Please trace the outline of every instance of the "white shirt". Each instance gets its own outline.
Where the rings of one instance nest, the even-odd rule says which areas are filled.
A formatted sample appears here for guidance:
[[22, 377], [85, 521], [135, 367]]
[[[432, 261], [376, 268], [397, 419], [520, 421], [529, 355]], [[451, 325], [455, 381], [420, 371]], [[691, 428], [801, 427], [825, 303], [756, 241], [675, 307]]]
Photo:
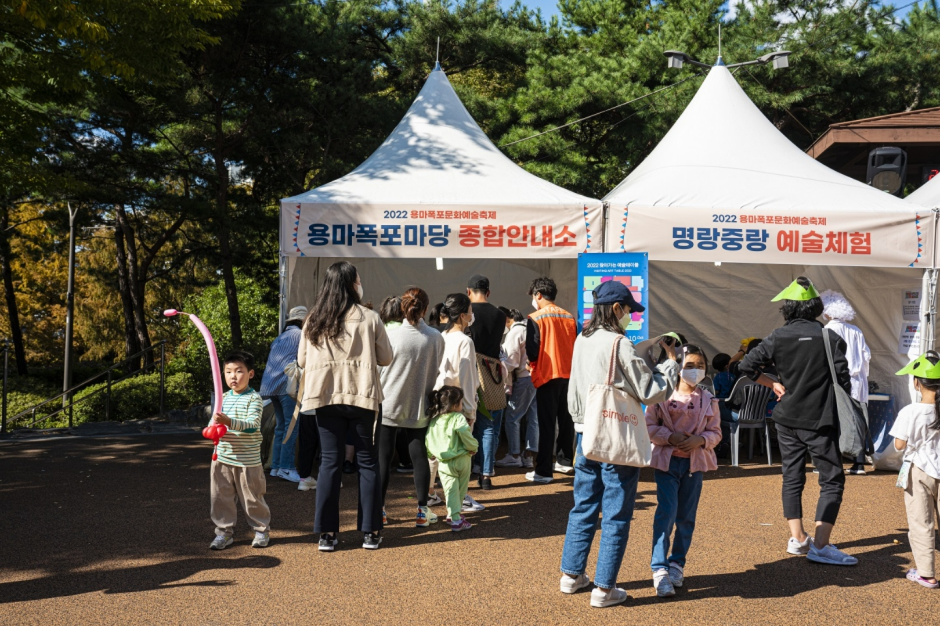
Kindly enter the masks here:
[[826, 326], [840, 336], [847, 344], [846, 356], [851, 377], [851, 396], [862, 403], [868, 403], [869, 396], [868, 383], [868, 376], [870, 371], [871, 351], [860, 329], [853, 325], [839, 320], [830, 320]]
[[925, 473], [934, 478], [940, 480], [940, 430], [929, 428], [935, 418], [935, 406], [928, 404], [915, 403], [905, 407], [900, 411], [894, 424], [889, 434], [897, 439], [908, 442], [904, 452], [904, 461], [910, 461]]
[[502, 347], [506, 354], [505, 364], [510, 371], [516, 378], [529, 377], [531, 373], [527, 370], [528, 360], [525, 348], [527, 330], [525, 322], [515, 322], [510, 328], [508, 333], [503, 342]]
[[476, 353], [472, 339], [464, 333], [459, 331], [441, 333], [445, 341], [444, 353], [437, 379], [434, 386], [435, 391], [444, 386], [452, 386], [460, 388], [463, 392], [464, 396], [462, 407], [463, 414], [469, 419], [475, 419], [477, 403], [477, 390], [480, 385], [476, 362]]

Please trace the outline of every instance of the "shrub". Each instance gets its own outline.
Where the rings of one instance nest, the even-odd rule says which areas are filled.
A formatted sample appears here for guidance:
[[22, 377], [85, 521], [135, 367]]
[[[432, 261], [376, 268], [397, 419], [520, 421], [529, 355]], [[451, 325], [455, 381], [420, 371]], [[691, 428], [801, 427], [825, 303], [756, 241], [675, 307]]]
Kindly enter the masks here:
[[[7, 416], [10, 418], [62, 391], [61, 382], [57, 384], [32, 377], [16, 377], [12, 376], [8, 379], [7, 400]], [[60, 406], [60, 403], [53, 402], [37, 411], [37, 417], [46, 415]], [[28, 427], [30, 422], [19, 422], [9, 428]], [[55, 425], [50, 421], [36, 424], [40, 427]]]
[[[258, 390], [269, 348], [277, 332], [278, 313], [277, 307], [265, 301], [266, 291], [255, 281], [239, 272], [235, 275], [243, 340], [243, 349], [252, 353], [255, 358], [255, 376], [250, 385]], [[181, 316], [179, 323], [182, 342], [174, 357], [167, 365], [170, 372], [186, 372], [192, 376], [194, 390], [207, 398], [212, 389], [211, 370], [208, 354], [203, 337], [193, 323]], [[220, 360], [232, 348], [230, 320], [224, 286], [221, 281], [201, 291], [199, 295], [184, 303], [182, 310], [195, 314], [203, 321], [212, 334]]]
[[[134, 377], [112, 384], [111, 393], [110, 420], [120, 422], [151, 417], [159, 415], [159, 401], [160, 385], [159, 372]], [[177, 409], [185, 409], [195, 404], [208, 401], [208, 397], [200, 397], [194, 389], [191, 376], [186, 373], [167, 374], [164, 401], [164, 410]], [[107, 383], [101, 383], [86, 388], [77, 394], [76, 399], [94, 396], [74, 406], [74, 425], [88, 422], [102, 421], [106, 420]]]

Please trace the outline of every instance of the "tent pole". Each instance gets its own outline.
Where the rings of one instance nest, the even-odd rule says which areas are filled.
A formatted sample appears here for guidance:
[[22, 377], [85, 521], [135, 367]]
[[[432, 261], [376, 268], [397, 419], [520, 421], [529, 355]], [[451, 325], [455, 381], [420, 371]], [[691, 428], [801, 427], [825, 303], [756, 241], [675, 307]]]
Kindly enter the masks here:
[[278, 323], [278, 335], [283, 332], [287, 314], [286, 307], [287, 303], [286, 292], [287, 259], [282, 252], [283, 248], [283, 220], [284, 216], [283, 206], [279, 214], [278, 232], [279, 252], [279, 299], [278, 306], [279, 310]]
[[601, 252], [607, 252], [607, 242], [609, 218], [609, 203], [604, 200], [603, 205], [602, 218], [603, 226], [602, 231], [602, 235]]

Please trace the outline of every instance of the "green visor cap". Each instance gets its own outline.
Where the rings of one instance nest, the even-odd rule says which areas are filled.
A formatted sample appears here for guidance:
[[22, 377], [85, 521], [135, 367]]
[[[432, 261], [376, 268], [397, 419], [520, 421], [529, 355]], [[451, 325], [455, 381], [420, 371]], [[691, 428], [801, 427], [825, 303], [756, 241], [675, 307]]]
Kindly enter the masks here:
[[806, 301], [821, 297], [812, 282], [808, 288], [803, 288], [795, 279], [790, 285], [773, 299], [772, 303], [783, 300]]
[[907, 365], [902, 370], [898, 371], [896, 375], [912, 375], [921, 378], [935, 380], [940, 378], [940, 363], [933, 365], [925, 354], [918, 358]]
[[676, 340], [677, 344], [681, 344], [681, 338], [674, 332], [669, 332], [667, 333], [666, 333], [661, 336], [662, 338], [669, 337], [670, 337]]

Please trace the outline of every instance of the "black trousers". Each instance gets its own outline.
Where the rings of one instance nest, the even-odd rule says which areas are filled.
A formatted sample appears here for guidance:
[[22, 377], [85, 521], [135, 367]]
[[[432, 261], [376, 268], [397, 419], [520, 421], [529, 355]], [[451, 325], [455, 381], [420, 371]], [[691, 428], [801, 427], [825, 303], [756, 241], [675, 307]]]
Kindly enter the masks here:
[[297, 473], [304, 479], [312, 475], [317, 452], [320, 445], [320, 441], [315, 414], [299, 413], [298, 422], [295, 426], [298, 430], [298, 446], [296, 458]]
[[549, 381], [536, 389], [536, 396], [539, 430], [539, 446], [535, 466], [535, 473], [544, 477], [551, 477], [553, 473], [553, 454], [556, 422], [558, 427], [558, 451], [570, 460], [574, 461], [574, 426], [568, 409], [567, 396], [569, 380], [560, 378]]
[[357, 529], [363, 532], [373, 532], [382, 530], [381, 491], [378, 479], [377, 455], [373, 440], [373, 434], [376, 412], [349, 405], [331, 405], [318, 408], [316, 418], [322, 450], [316, 497], [316, 507], [314, 533], [334, 533], [339, 531], [339, 514], [340, 486], [347, 434], [353, 431], [359, 479]]
[[782, 496], [784, 514], [787, 519], [803, 519], [802, 495], [806, 480], [805, 456], [808, 452], [819, 474], [820, 497], [817, 506], [815, 520], [835, 525], [841, 505], [844, 489], [845, 479], [838, 442], [838, 430], [833, 427], [827, 427], [817, 431], [790, 428], [778, 423], [776, 425], [778, 443], [781, 455], [783, 477]]
[[[425, 442], [427, 428], [401, 428], [379, 424], [376, 433], [382, 501], [384, 505], [392, 468], [392, 461], [398, 442], [403, 439], [407, 444], [407, 452], [414, 468], [414, 484], [418, 506], [426, 506], [430, 483], [430, 469]], [[399, 462], [405, 461], [399, 450]]]

